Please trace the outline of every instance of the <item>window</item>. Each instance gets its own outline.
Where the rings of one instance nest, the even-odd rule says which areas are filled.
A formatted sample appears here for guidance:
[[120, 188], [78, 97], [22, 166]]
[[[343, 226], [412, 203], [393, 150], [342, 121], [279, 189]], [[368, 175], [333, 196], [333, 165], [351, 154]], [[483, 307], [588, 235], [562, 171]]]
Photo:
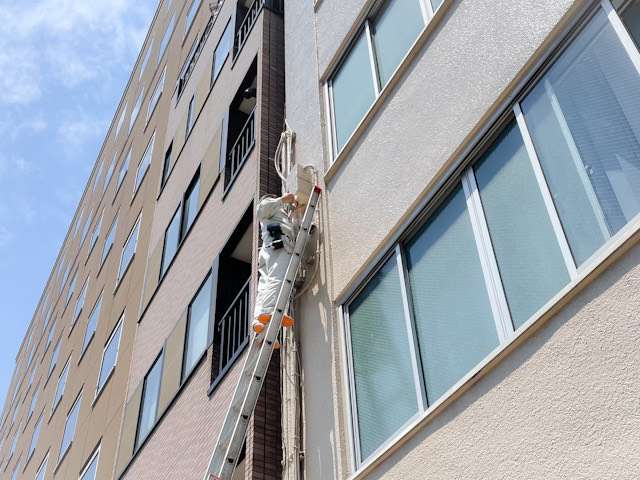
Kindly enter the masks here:
[[117, 219], [117, 215], [113, 221], [108, 233], [107, 234], [103, 248], [101, 259], [101, 265], [103, 264], [111, 249], [114, 243], [116, 229]]
[[96, 450], [95, 450], [90, 459], [86, 464], [86, 467], [82, 471], [80, 475], [79, 480], [95, 480], [97, 477], [97, 469], [99, 460], [100, 450], [100, 445]]
[[96, 331], [101, 309], [102, 293], [101, 293], [89, 317], [84, 338], [83, 342], [82, 351], [83, 355], [86, 350], [94, 336]]
[[[333, 113], [333, 141], [336, 154], [342, 149], [364, 116], [398, 67], [401, 62], [424, 28], [427, 18], [423, 12], [421, 0], [388, 0], [372, 18], [366, 21], [359, 35], [329, 83], [329, 87]], [[433, 0], [434, 10], [442, 0]]]
[[89, 255], [90, 255], [98, 240], [101, 228], [102, 220], [103, 220], [104, 212], [100, 215], [100, 216], [99, 220], [95, 226], [93, 232], [89, 249]]
[[160, 278], [162, 278], [172, 261], [177, 251], [180, 239], [181, 214], [181, 207], [178, 207], [171, 220], [170, 223], [165, 232], [164, 239], [163, 253], [160, 274]]
[[193, 300], [188, 309], [188, 317], [186, 331], [185, 350], [183, 363], [182, 376], [183, 380], [193, 369], [207, 347], [208, 331], [210, 320], [211, 290], [211, 276], [208, 276]]
[[157, 83], [154, 90], [149, 102], [147, 116], [147, 122], [148, 122], [156, 107], [158, 103], [163, 92], [164, 84], [165, 79], [166, 67], [165, 67], [160, 78]]
[[87, 278], [79, 296], [77, 300], [74, 312], [73, 323], [74, 324], [76, 323], [83, 309], [87, 291], [89, 282], [89, 279]]
[[56, 366], [56, 362], [57, 362], [60, 351], [61, 343], [61, 339], [59, 339], [57, 344], [56, 345], [52, 354], [48, 375], [52, 375], [51, 374]]
[[158, 55], [158, 62], [160, 62], [164, 54], [172, 34], [175, 26], [175, 13], [170, 20], [168, 24], [160, 44]]
[[20, 472], [20, 465], [18, 461], [10, 479], [13, 480], [18, 480], [18, 475]]
[[124, 122], [126, 110], [127, 108], [127, 104], [125, 103], [122, 108], [120, 116], [117, 125], [116, 130], [115, 137], [117, 137], [121, 129]]
[[[18, 436], [18, 432], [16, 432], [13, 439], [9, 455], [11, 458], [14, 454], [17, 446]], [[17, 467], [16, 470], [17, 472]]]
[[129, 130], [130, 132], [138, 116], [142, 103], [144, 96], [144, 88], [142, 87], [132, 110], [130, 120]]
[[198, 171], [188, 188], [185, 194], [182, 209], [182, 223], [180, 237], [181, 242], [186, 236], [194, 221], [199, 209], [199, 202], [200, 184], [199, 171]]
[[116, 155], [115, 154], [110, 164], [106, 174], [105, 177], [105, 181], [103, 187], [103, 193], [106, 191], [113, 176], [115, 168], [116, 159]]
[[46, 472], [47, 468], [48, 458], [48, 453], [47, 455], [41, 464], [37, 472], [35, 480], [45, 480]]
[[136, 438], [136, 448], [138, 448], [146, 438], [155, 424], [158, 412], [158, 403], [160, 390], [163, 358], [162, 352], [147, 374], [143, 384], [143, 390], [141, 402], [140, 413]]
[[42, 425], [43, 416], [42, 414], [37, 423], [33, 433], [27, 457], [27, 463], [35, 451], [40, 434]]
[[28, 416], [28, 420], [32, 416], [35, 410], [37, 403], [39, 395], [39, 389], [35, 388], [31, 401]]
[[185, 37], [188, 32], [192, 24], [201, 3], [201, 0], [193, 0], [193, 1], [186, 16], [185, 23]]
[[82, 398], [81, 393], [76, 400], [72, 408], [67, 417], [59, 455], [59, 461], [62, 459], [69, 449], [74, 439]]
[[153, 46], [153, 39], [151, 39], [148, 46], [143, 60], [140, 68], [139, 75], [139, 79], [142, 77], [145, 71], [152, 52]]
[[118, 275], [118, 282], [122, 279], [134, 257], [136, 249], [139, 231], [140, 221], [140, 217], [138, 217], [137, 221], [128, 237], [127, 241], [125, 243], [122, 253]]
[[63, 396], [66, 386], [68, 375], [71, 356], [70, 356], [66, 363], [64, 368], [59, 377], [57, 384], [52, 407], [52, 412], [55, 411]]
[[632, 224], [636, 230], [627, 228], [626, 236], [634, 233], [640, 226], [640, 101], [640, 74], [631, 57], [640, 55], [614, 24], [615, 14], [602, 2], [588, 22], [531, 89], [520, 97], [501, 121], [502, 129], [491, 137], [471, 166], [465, 169], [458, 182], [422, 225], [413, 226], [367, 283], [360, 288], [344, 306], [357, 465], [374, 455], [402, 428], [477, 371], [499, 346], [510, 344], [527, 325], [552, 307], [551, 301], [568, 285], [575, 286], [597, 266], [583, 267], [611, 238], [626, 239], [618, 233]]
[[88, 231], [91, 225], [92, 220], [89, 215], [85, 221], [82, 232], [80, 240], [80, 244], [81, 246], [84, 242], [88, 233]]
[[99, 394], [110, 377], [116, 366], [119, 349], [122, 330], [123, 317], [121, 317], [120, 321], [111, 335], [104, 349], [101, 367], [97, 386], [96, 395]]
[[212, 78], [211, 83], [213, 84], [217, 78], [233, 46], [234, 32], [233, 24], [230, 19], [214, 51], [214, 56], [212, 70]]
[[172, 141], [166, 151], [163, 164], [162, 176], [161, 183], [161, 188], [165, 185], [168, 178], [170, 172], [171, 164], [172, 149], [173, 141]]
[[188, 137], [189, 134], [193, 126], [194, 119], [195, 97], [195, 93], [194, 95], [189, 102], [186, 123], [186, 136]]
[[92, 190], [94, 193], [101, 179], [102, 173], [104, 166], [104, 161], [102, 161], [98, 169], [94, 178], [94, 182], [93, 185]]
[[132, 148], [130, 148], [119, 170], [116, 190], [118, 191], [121, 187], [127, 173], [130, 161], [131, 156]]
[[134, 190], [134, 194], [137, 192], [143, 180], [150, 165], [151, 161], [154, 142], [155, 136], [155, 132], [151, 138], [143, 155], [138, 165], [136, 173], [135, 183]]
[[47, 351], [50, 346], [52, 342], [55, 331], [55, 322], [51, 325], [47, 339], [47, 343], [45, 348], [45, 352]]
[[392, 256], [375, 275], [355, 301], [349, 305], [348, 314], [351, 337], [352, 367], [358, 418], [359, 443], [362, 457], [367, 457], [388, 438], [418, 413], [420, 393], [416, 391], [410, 345], [408, 337], [398, 270], [396, 259]]
[[76, 272], [73, 277], [68, 290], [65, 302], [65, 307], [69, 302], [75, 290], [77, 278], [77, 272]]

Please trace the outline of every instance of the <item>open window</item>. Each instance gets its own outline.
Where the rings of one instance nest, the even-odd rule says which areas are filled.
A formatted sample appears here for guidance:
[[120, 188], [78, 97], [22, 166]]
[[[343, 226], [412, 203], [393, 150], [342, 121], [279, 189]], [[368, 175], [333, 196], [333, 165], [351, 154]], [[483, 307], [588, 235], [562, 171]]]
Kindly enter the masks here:
[[253, 208], [250, 207], [240, 221], [221, 253], [217, 261], [218, 279], [216, 288], [215, 315], [213, 334], [213, 344], [211, 389], [215, 388], [240, 355], [249, 341], [249, 322], [252, 312], [250, 288], [251, 280], [253, 240]]

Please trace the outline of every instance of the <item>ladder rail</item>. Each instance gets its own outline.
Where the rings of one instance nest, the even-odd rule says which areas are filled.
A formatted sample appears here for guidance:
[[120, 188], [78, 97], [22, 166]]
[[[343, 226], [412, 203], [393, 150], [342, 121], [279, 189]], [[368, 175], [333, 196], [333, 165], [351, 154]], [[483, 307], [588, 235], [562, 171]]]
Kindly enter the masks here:
[[303, 217], [289, 261], [272, 316], [262, 337], [253, 336], [245, 362], [212, 454], [204, 480], [227, 480], [231, 477], [243, 444], [250, 419], [256, 405], [273, 352], [273, 347], [281, 327], [282, 321], [293, 291], [296, 277], [309, 236], [321, 192], [320, 187], [314, 186]]

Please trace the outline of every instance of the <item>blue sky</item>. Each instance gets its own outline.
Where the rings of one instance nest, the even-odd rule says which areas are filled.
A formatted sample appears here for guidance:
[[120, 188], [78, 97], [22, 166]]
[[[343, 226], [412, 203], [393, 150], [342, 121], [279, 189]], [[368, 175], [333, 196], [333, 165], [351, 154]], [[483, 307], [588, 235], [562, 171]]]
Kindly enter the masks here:
[[157, 0], [38, 0], [32, 1], [0, 0], [0, 139], [0, 296], [2, 333], [0, 337], [0, 404], [4, 402], [16, 355], [48, 277], [131, 71], [156, 7]]

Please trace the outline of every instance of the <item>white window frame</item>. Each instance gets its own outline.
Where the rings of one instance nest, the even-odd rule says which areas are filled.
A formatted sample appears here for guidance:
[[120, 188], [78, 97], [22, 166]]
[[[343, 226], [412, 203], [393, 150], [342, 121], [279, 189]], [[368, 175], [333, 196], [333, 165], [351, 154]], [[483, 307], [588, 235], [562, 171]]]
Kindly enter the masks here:
[[[84, 354], [88, 349], [94, 338], [96, 333], [102, 311], [102, 303], [103, 291], [101, 291], [94, 304], [90, 313], [87, 318], [88, 318], [87, 325], [85, 330], [85, 334], [83, 337], [83, 341], [81, 355], [79, 362], [83, 358]], [[89, 322], [91, 317], [93, 316], [97, 308], [99, 308], [98, 316], [96, 320], [96, 323], [89, 337], [87, 337], [88, 331], [90, 324]]]
[[[350, 459], [354, 465], [354, 478], [385, 457], [396, 444], [449, 401], [452, 396], [481, 372], [491, 362], [508, 351], [517, 339], [526, 333], [529, 328], [539, 321], [581, 283], [587, 281], [594, 271], [636, 233], [640, 228], [640, 213], [627, 223], [622, 229], [612, 236], [578, 268], [568, 247], [568, 241], [560, 223], [559, 217], [552, 200], [548, 184], [544, 176], [520, 106], [521, 100], [526, 97], [528, 89], [516, 94], [513, 103], [504, 114], [505, 118], [511, 117], [523, 139], [523, 143], [545, 205], [545, 211], [550, 219], [569, 277], [569, 282], [526, 321], [517, 328], [513, 326], [490, 237], [472, 166], [481, 156], [474, 156], [474, 161], [460, 176], [467, 201], [467, 206], [479, 252], [482, 267], [499, 338], [499, 345], [437, 400], [422, 410], [381, 445], [365, 459], [361, 459], [357, 409], [349, 316], [349, 306], [389, 258], [389, 254], [384, 256], [370, 268], [364, 279], [348, 292], [346, 299], [339, 304], [338, 312], [344, 337], [344, 347], [342, 352], [347, 378], [346, 393], [351, 449]], [[602, 0], [591, 8], [591, 13], [595, 14], [600, 8], [604, 11], [640, 76], [640, 53], [609, 0]], [[400, 244], [404, 243], [405, 232], [413, 231], [413, 221], [393, 242], [393, 255], [400, 257]], [[400, 285], [404, 305], [408, 302], [408, 291], [405, 284], [406, 270], [400, 270]], [[589, 15], [579, 24], [578, 33], [589, 23], [593, 15]], [[572, 43], [572, 36], [561, 41], [561, 51]], [[489, 135], [479, 141], [491, 145], [493, 140]], [[424, 390], [423, 384], [416, 384], [416, 388]], [[409, 338], [410, 345], [414, 340]]]
[[185, 138], [188, 138], [193, 128], [194, 124], [194, 118], [195, 102], [196, 96], [194, 92], [189, 102], [187, 110], [186, 127]]
[[[105, 243], [103, 246], [100, 268], [101, 269], [104, 264], [109, 256], [110, 253], [115, 243], [115, 236], [117, 232], [117, 228], [118, 214], [116, 214], [105, 237]], [[107, 247], [107, 241], [111, 235], [113, 231], [113, 238], [110, 244]]]
[[39, 418], [34, 427], [34, 431], [32, 433], [29, 449], [27, 452], [27, 455], [25, 464], [28, 464], [34, 454], [37, 447], [37, 443], [39, 440], [41, 433], [42, 424], [44, 417], [44, 413], [42, 413]]
[[43, 460], [39, 466], [36, 475], [35, 480], [44, 480], [46, 477], [46, 472], [48, 464], [49, 455], [48, 451]]
[[[79, 475], [78, 480], [84, 480], [83, 477], [87, 472], [93, 462], [97, 457], [96, 466], [96, 475], [98, 470], [100, 459], [101, 444], [100, 442], [92, 453], [89, 459], [85, 463], [84, 467]], [[97, 476], [93, 479], [97, 478]]]
[[[63, 397], [66, 390], [66, 386], [68, 379], [68, 370], [71, 364], [72, 355], [69, 356], [60, 374], [56, 383], [56, 387], [54, 391], [54, 396], [52, 406], [51, 415], [53, 415], [57, 409]], [[57, 395], [60, 386], [60, 382], [64, 375], [64, 384], [59, 398]]]
[[[69, 410], [66, 417], [60, 449], [58, 460], [58, 464], [60, 464], [66, 456], [74, 444], [80, 418], [80, 413], [82, 397], [82, 390], [81, 390], [75, 400], [72, 406]], [[76, 407], [78, 407], [78, 413], [74, 427], [73, 434], [69, 443], [67, 447], [64, 451], [62, 450], [64, 439], [64, 435], [66, 431], [69, 419]]]
[[[86, 294], [89, 286], [90, 278], [88, 275], [84, 283], [82, 289], [81, 287], [80, 293], [76, 301], [76, 305], [74, 311], [72, 322], [72, 326], [75, 326], [81, 314], [84, 309], [84, 305], [86, 301]], [[80, 301], [82, 298], [82, 305], [80, 305]]]
[[140, 112], [144, 98], [144, 86], [140, 87], [140, 91], [132, 110], [130, 118], [130, 123], [128, 131], [130, 133], [140, 113]]
[[156, 83], [156, 85], [150, 98], [148, 106], [146, 120], [147, 125], [156, 109], [164, 91], [164, 87], [166, 72], [166, 64], [159, 79]]
[[56, 367], [58, 362], [60, 351], [61, 344], [62, 340], [62, 335], [61, 335], [56, 344], [52, 353], [51, 361], [48, 372], [48, 377], [52, 374]]
[[185, 20], [185, 26], [184, 37], [187, 36], [196, 17], [202, 3], [202, 0], [193, 0], [186, 15]]
[[141, 65], [138, 78], [141, 79], [145, 72], [153, 49], [154, 44], [154, 40], [155, 39], [151, 38], [147, 47], [145, 55], [143, 58], [143, 61]]
[[[380, 85], [377, 61], [375, 56], [373, 38], [371, 31], [372, 20], [384, 9], [390, 0], [386, 0], [380, 4], [375, 4], [370, 11], [363, 22], [354, 35], [349, 45], [341, 55], [339, 60], [328, 76], [328, 80], [324, 83], [325, 107], [329, 121], [326, 132], [331, 152], [331, 163], [333, 163], [347, 146], [351, 144], [352, 140], [372, 111], [382, 95], [393, 81], [413, 53], [417, 44], [425, 33], [434, 17], [435, 13], [430, 0], [417, 0], [424, 20], [424, 25], [411, 46], [399, 63], [384, 87]], [[353, 46], [361, 34], [365, 35], [367, 45], [375, 95], [372, 103], [338, 151], [337, 145], [333, 88], [333, 80], [343, 64], [350, 54]], [[442, 7], [443, 1], [438, 10]]]
[[133, 147], [130, 146], [126, 155], [124, 158], [123, 162], [120, 167], [118, 173], [118, 179], [116, 189], [116, 194], [119, 192], [123, 184], [129, 169], [130, 161]]
[[[123, 327], [125, 312], [123, 312], [118, 322], [112, 331], [103, 349], [101, 362], [95, 391], [94, 400], [95, 401], [104, 389], [113, 375], [117, 366], [119, 355], [120, 347], [122, 339]], [[100, 379], [104, 365], [104, 358], [107, 350], [114, 338], [119, 329], [120, 331], [120, 337], [118, 340], [114, 362], [109, 371], [102, 386], [100, 386]]]
[[127, 108], [128, 104], [125, 102], [122, 108], [118, 122], [116, 128], [115, 137], [117, 138], [121, 129], [123, 125]]
[[94, 230], [93, 230], [87, 257], [89, 257], [93, 251], [97, 242], [99, 238], [102, 223], [104, 215], [104, 210], [103, 210], [98, 221], [94, 227]]
[[[142, 213], [141, 212], [129, 233], [125, 242], [124, 242], [120, 257], [117, 280], [118, 284], [125, 276], [134, 260], [136, 255], [141, 223]], [[135, 245], [133, 253], [127, 264], [124, 268], [122, 263], [127, 246], [132, 238], [135, 233]]]

